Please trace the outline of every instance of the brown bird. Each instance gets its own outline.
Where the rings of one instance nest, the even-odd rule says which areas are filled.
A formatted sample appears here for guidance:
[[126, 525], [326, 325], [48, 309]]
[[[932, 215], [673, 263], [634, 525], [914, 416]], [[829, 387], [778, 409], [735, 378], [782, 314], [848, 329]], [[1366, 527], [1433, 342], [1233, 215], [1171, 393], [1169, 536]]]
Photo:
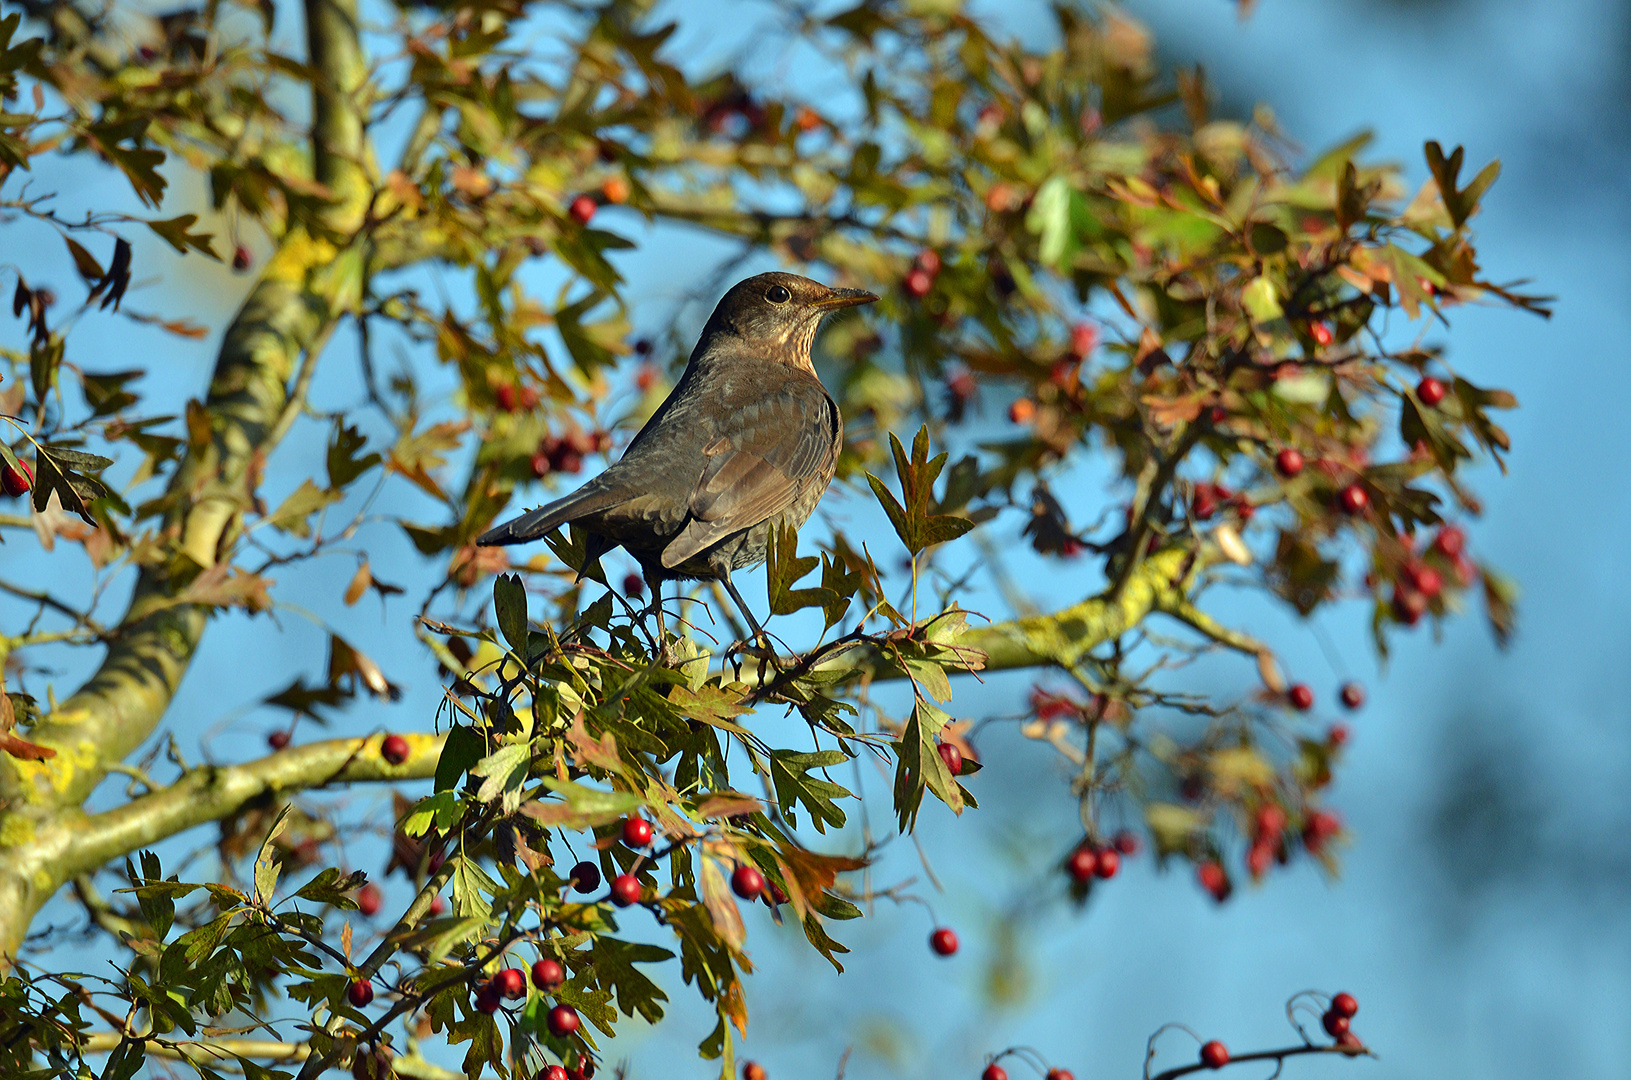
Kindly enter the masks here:
[[650, 589], [662, 636], [661, 583], [668, 579], [718, 579], [760, 638], [765, 634], [732, 582], [730, 572], [764, 561], [772, 528], [803, 525], [833, 477], [842, 441], [842, 419], [837, 405], [815, 374], [810, 352], [821, 319], [835, 310], [876, 301], [877, 295], [858, 289], [834, 289], [795, 274], [772, 272], [748, 278], [727, 291], [706, 324], [678, 384], [629, 445], [621, 459], [572, 494], [495, 527], [477, 540], [481, 546], [506, 545], [538, 539], [566, 522], [577, 522], [589, 535], [584, 567], [619, 544], [638, 560]]

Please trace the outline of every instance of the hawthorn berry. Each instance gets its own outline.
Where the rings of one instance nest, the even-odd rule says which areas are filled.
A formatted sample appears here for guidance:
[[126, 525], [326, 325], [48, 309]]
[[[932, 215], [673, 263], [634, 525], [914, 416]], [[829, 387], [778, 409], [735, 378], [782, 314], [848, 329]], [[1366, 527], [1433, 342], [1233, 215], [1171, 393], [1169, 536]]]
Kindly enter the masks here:
[[1306, 819], [1302, 834], [1304, 846], [1312, 854], [1318, 854], [1328, 840], [1341, 832], [1341, 822], [1337, 816], [1327, 811], [1314, 811]]
[[251, 267], [253, 260], [252, 254], [246, 246], [240, 244], [235, 247], [231, 263], [234, 272], [242, 273], [247, 271]]
[[372, 882], [368, 882], [361, 887], [356, 897], [359, 912], [366, 917], [372, 917], [380, 910], [383, 900], [383, 894], [378, 885]]
[[580, 1056], [577, 1068], [568, 1070], [568, 1080], [591, 1080], [595, 1074], [595, 1063], [586, 1057]]
[[933, 281], [932, 275], [921, 269], [914, 269], [906, 275], [903, 284], [905, 291], [914, 298], [921, 298], [927, 295], [932, 289]]
[[631, 874], [623, 874], [616, 877], [611, 885], [612, 900], [618, 907], [625, 907], [635, 904], [640, 900], [643, 890], [637, 878]]
[[1200, 885], [1220, 904], [1228, 898], [1232, 890], [1227, 874], [1221, 864], [1214, 860], [1209, 860], [1197, 866], [1197, 879]]
[[945, 957], [949, 957], [957, 952], [959, 945], [958, 939], [954, 931], [949, 928], [941, 927], [933, 931], [930, 938], [930, 944], [933, 951], [938, 955]]
[[786, 893], [779, 885], [774, 882], [769, 882], [769, 898], [773, 906], [777, 906], [788, 902], [789, 897]]
[[1276, 842], [1282, 833], [1287, 820], [1284, 810], [1277, 803], [1267, 802], [1258, 809], [1255, 821], [1255, 837], [1260, 841]]
[[13, 498], [22, 496], [31, 489], [33, 482], [33, 472], [27, 464], [19, 460], [15, 468], [8, 461], [0, 465], [0, 489]]
[[961, 752], [955, 744], [944, 742], [937, 745], [937, 752], [948, 770], [954, 777], [960, 774], [963, 762]]
[[1432, 542], [1432, 548], [1448, 558], [1454, 559], [1460, 556], [1464, 550], [1466, 538], [1465, 532], [1458, 527], [1452, 525], [1441, 528]]
[[743, 1080], [767, 1080], [768, 1073], [764, 1066], [754, 1061], [745, 1062], [742, 1071]]
[[1099, 341], [1099, 330], [1094, 324], [1083, 322], [1072, 326], [1070, 338], [1070, 349], [1073, 354], [1080, 359], [1084, 359], [1093, 352]]
[[496, 1012], [500, 1006], [501, 1002], [497, 992], [490, 983], [485, 983], [477, 991], [474, 997], [474, 1003], [477, 1009], [489, 1015]]
[[588, 861], [581, 861], [572, 867], [568, 876], [575, 890], [581, 893], [588, 893], [597, 890], [601, 883], [601, 871], [596, 863]]
[[1230, 1056], [1225, 1044], [1218, 1040], [1212, 1040], [1207, 1042], [1201, 1047], [1200, 1054], [1201, 1063], [1210, 1069], [1221, 1069], [1230, 1062]]
[[347, 989], [347, 998], [351, 1005], [357, 1008], [363, 1008], [370, 1004], [374, 997], [374, 991], [370, 981], [362, 978], [357, 978], [352, 980]]
[[1345, 513], [1356, 516], [1365, 512], [1369, 505], [1369, 496], [1363, 487], [1357, 483], [1352, 483], [1343, 488], [1339, 494], [1339, 504]]
[[1357, 710], [1365, 704], [1366, 696], [1364, 689], [1358, 682], [1348, 681], [1341, 686], [1339, 693], [1339, 700], [1344, 707], [1349, 710]]
[[438, 894], [432, 897], [429, 907], [429, 914], [433, 917], [441, 916], [447, 912], [447, 903], [444, 897]]
[[1021, 424], [1029, 423], [1036, 415], [1036, 404], [1028, 398], [1022, 397], [1014, 401], [1010, 406], [1008, 412], [1009, 419], [1014, 423]]
[[569, 1080], [567, 1071], [563, 1066], [557, 1065], [550, 1065], [537, 1076], [534, 1080]]
[[1349, 1019], [1334, 1011], [1327, 1011], [1321, 1018], [1322, 1027], [1328, 1034], [1334, 1037], [1339, 1036], [1348, 1030], [1350, 1025]]
[[408, 758], [410, 754], [409, 744], [403, 736], [394, 734], [388, 736], [382, 741], [380, 752], [385, 761], [394, 766], [403, 764]]
[[1429, 600], [1436, 597], [1442, 592], [1443, 578], [1438, 570], [1429, 566], [1419, 566], [1414, 568], [1410, 578], [1416, 590]]
[[602, 182], [601, 193], [608, 203], [619, 204], [626, 202], [630, 194], [630, 186], [628, 181], [620, 176], [613, 176]]
[[1431, 407], [1435, 407], [1446, 397], [1446, 388], [1441, 381], [1431, 376], [1427, 376], [1422, 379], [1417, 387], [1417, 395], [1422, 403]]
[[1344, 724], [1338, 723], [1332, 725], [1327, 732], [1327, 743], [1333, 747], [1340, 747], [1346, 744], [1351, 734], [1350, 729]]
[[1334, 340], [1334, 334], [1329, 324], [1322, 322], [1315, 322], [1309, 326], [1310, 337], [1320, 346], [1325, 347], [1331, 345]]
[[543, 992], [552, 992], [565, 981], [564, 967], [557, 961], [548, 957], [537, 960], [531, 967], [531, 981], [536, 988]]
[[1416, 590], [1408, 588], [1396, 588], [1392, 602], [1392, 610], [1396, 620], [1409, 626], [1415, 626], [1426, 612], [1428, 604], [1426, 597]]
[[634, 597], [644, 596], [644, 579], [640, 574], [631, 572], [624, 577], [623, 584], [623, 591], [627, 596]]
[[1307, 711], [1312, 708], [1315, 699], [1312, 689], [1305, 683], [1297, 683], [1290, 687], [1287, 693], [1287, 699], [1292, 706], [1299, 711]]
[[1191, 501], [1191, 508], [1194, 515], [1197, 519], [1204, 520], [1211, 518], [1218, 508], [1218, 502], [1219, 494], [1214, 486], [1208, 483], [1196, 484]]
[[1085, 844], [1075, 849], [1067, 859], [1066, 868], [1072, 879], [1078, 882], [1085, 882], [1094, 877], [1098, 869], [1099, 854], [1095, 850]]
[[598, 203], [593, 197], [587, 194], [580, 194], [572, 200], [569, 210], [571, 217], [581, 225], [588, 225], [598, 209]]
[[1359, 1004], [1354, 996], [1346, 992], [1340, 992], [1331, 998], [1330, 1010], [1340, 1016], [1351, 1019], [1359, 1010]]
[[933, 249], [927, 248], [920, 251], [914, 259], [914, 267], [932, 276], [938, 275], [942, 267], [942, 259], [938, 252]]
[[751, 901], [757, 899], [765, 889], [766, 880], [762, 872], [755, 866], [745, 863], [738, 866], [732, 874], [731, 887], [738, 897]]
[[1114, 877], [1119, 870], [1120, 856], [1114, 849], [1108, 848], [1098, 851], [1097, 856], [1097, 864], [1096, 871], [1098, 878], [1107, 879]]
[[577, 1031], [581, 1024], [581, 1020], [576, 1010], [571, 1005], [559, 1004], [551, 1009], [547, 1015], [546, 1022], [551, 1033], [557, 1037], [564, 1037]]
[[1005, 1069], [993, 1062], [984, 1069], [981, 1075], [981, 1080], [1008, 1080], [1008, 1075]]
[[1045, 1080], [1074, 1080], [1074, 1075], [1067, 1070], [1059, 1068], [1052, 1068], [1046, 1073]]
[[814, 110], [806, 106], [801, 106], [797, 111], [795, 117], [795, 123], [800, 132], [808, 132], [820, 126], [822, 122], [820, 115]]
[[1246, 863], [1249, 874], [1254, 880], [1262, 877], [1273, 860], [1275, 849], [1259, 841], [1253, 843], [1248, 851]]
[[518, 392], [515, 386], [508, 384], [504, 384], [497, 387], [494, 393], [496, 402], [500, 409], [507, 413], [515, 412], [519, 404]]
[[637, 815], [627, 818], [623, 823], [621, 833], [622, 840], [628, 847], [639, 848], [646, 847], [651, 843], [653, 835], [652, 823]]
[[497, 973], [492, 980], [492, 984], [495, 991], [504, 998], [515, 999], [524, 996], [526, 991], [526, 975], [518, 968], [506, 968]]
[[1352, 1053], [1357, 1053], [1364, 1050], [1364, 1044], [1355, 1033], [1350, 1030], [1342, 1032], [1336, 1039], [1336, 1045], [1346, 1051]]
[[291, 740], [291, 736], [289, 731], [280, 729], [272, 732], [267, 735], [267, 742], [271, 749], [276, 750], [281, 750], [288, 746]]
[[1275, 461], [1276, 470], [1284, 477], [1288, 478], [1297, 476], [1303, 470], [1305, 463], [1303, 455], [1297, 450], [1293, 448], [1284, 448], [1277, 453]]
[[1128, 830], [1124, 829], [1117, 832], [1112, 840], [1112, 845], [1117, 852], [1124, 856], [1132, 856], [1138, 853], [1140, 846], [1140, 842], [1136, 834]]

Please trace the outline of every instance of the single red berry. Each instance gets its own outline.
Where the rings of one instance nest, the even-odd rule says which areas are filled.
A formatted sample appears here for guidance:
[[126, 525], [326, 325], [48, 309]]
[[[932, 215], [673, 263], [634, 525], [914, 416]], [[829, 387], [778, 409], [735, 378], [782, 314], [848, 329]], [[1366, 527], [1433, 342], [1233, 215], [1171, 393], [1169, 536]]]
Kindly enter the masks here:
[[477, 991], [474, 997], [474, 1003], [477, 1009], [486, 1014], [493, 1014], [499, 1009], [501, 1002], [499, 995], [490, 983], [485, 983]]
[[354, 1007], [361, 1008], [365, 1007], [371, 1003], [374, 997], [374, 991], [370, 981], [362, 978], [357, 978], [352, 980], [347, 989], [347, 999]]
[[1114, 877], [1119, 870], [1120, 854], [1113, 849], [1108, 848], [1098, 851], [1097, 856], [1097, 864], [1096, 871], [1098, 878], [1107, 879]]
[[631, 572], [623, 579], [623, 590], [626, 596], [639, 597], [643, 595], [645, 583], [643, 577], [638, 573]]
[[1409, 588], [1395, 588], [1392, 604], [1392, 609], [1396, 620], [1409, 626], [1415, 626], [1426, 612], [1428, 605], [1427, 599], [1421, 593]]
[[1112, 845], [1119, 854], [1130, 857], [1137, 854], [1140, 849], [1140, 841], [1136, 834], [1124, 829], [1117, 832], [1113, 838]]
[[914, 269], [906, 275], [903, 284], [906, 292], [914, 298], [921, 298], [929, 293], [933, 285], [933, 279], [931, 275], [920, 269]]
[[1269, 802], [1261, 806], [1257, 811], [1255, 825], [1255, 835], [1257, 839], [1272, 842], [1277, 841], [1283, 831], [1287, 820], [1285, 812], [1277, 803]]
[[529, 385], [523, 385], [519, 391], [519, 406], [523, 409], [532, 409], [539, 403], [540, 395], [537, 389]]
[[381, 756], [390, 764], [394, 766], [403, 764], [408, 758], [411, 750], [407, 741], [403, 736], [393, 734], [386, 737], [381, 744]]
[[650, 822], [638, 816], [632, 816], [624, 820], [622, 827], [621, 838], [625, 844], [634, 848], [641, 848], [650, 844], [653, 836], [653, 829]]
[[1075, 849], [1067, 859], [1066, 868], [1071, 877], [1078, 882], [1086, 882], [1097, 874], [1099, 853], [1085, 844]]
[[1303, 456], [1299, 451], [1293, 448], [1284, 448], [1276, 454], [1275, 464], [1276, 470], [1283, 476], [1288, 478], [1297, 476], [1303, 469], [1305, 464]]
[[1070, 351], [1079, 358], [1084, 359], [1093, 352], [1099, 342], [1099, 330], [1093, 323], [1076, 323], [1071, 329], [1070, 344]]
[[760, 870], [753, 865], [744, 863], [738, 866], [732, 874], [731, 885], [737, 896], [750, 901], [757, 899], [765, 889], [766, 879]]
[[631, 874], [623, 874], [616, 877], [611, 885], [612, 900], [618, 907], [625, 907], [635, 904], [642, 898], [642, 886], [636, 877]]
[[1197, 519], [1204, 520], [1211, 518], [1218, 508], [1219, 493], [1215, 487], [1208, 483], [1196, 484], [1191, 502], [1192, 511]]
[[1356, 1015], [1359, 1010], [1359, 1004], [1354, 996], [1346, 992], [1340, 992], [1331, 998], [1330, 1011], [1344, 1018], [1351, 1018]]
[[564, 1037], [577, 1031], [581, 1024], [581, 1020], [576, 1010], [571, 1005], [559, 1004], [551, 1009], [547, 1016], [547, 1025], [551, 1033], [557, 1037]]
[[937, 745], [937, 752], [948, 770], [953, 776], [959, 775], [961, 771], [963, 762], [962, 755], [958, 747], [951, 743], [942, 742]]
[[447, 902], [440, 894], [433, 896], [428, 910], [430, 915], [434, 917], [447, 913]]
[[914, 267], [932, 276], [938, 275], [942, 267], [942, 260], [938, 252], [933, 249], [922, 249], [914, 259]]
[[543, 451], [539, 451], [530, 458], [530, 466], [535, 476], [541, 478], [549, 474], [553, 467], [549, 455]]
[[1274, 848], [1259, 841], [1253, 843], [1248, 851], [1246, 863], [1249, 874], [1254, 880], [1262, 877], [1272, 863], [1274, 856]]
[[1415, 589], [1428, 599], [1436, 597], [1442, 592], [1443, 584], [1443, 577], [1437, 569], [1429, 566], [1416, 567], [1412, 576]]
[[1334, 1011], [1327, 1011], [1321, 1018], [1322, 1027], [1331, 1037], [1339, 1036], [1348, 1030], [1350, 1025], [1350, 1019]]
[[592, 1080], [596, 1071], [595, 1062], [585, 1057], [581, 1057], [576, 1069], [568, 1070], [568, 1080]]
[[289, 730], [277, 730], [268, 734], [267, 739], [268, 745], [274, 750], [281, 750], [288, 746], [291, 740], [291, 736]]
[[0, 465], [0, 490], [10, 497], [20, 497], [29, 491], [33, 483], [33, 473], [28, 464], [19, 460], [15, 468], [8, 461]]
[[519, 405], [518, 392], [514, 385], [504, 384], [497, 387], [495, 391], [495, 400], [500, 409], [507, 413], [514, 413]]
[[987, 1066], [981, 1075], [981, 1080], [1008, 1080], [1008, 1075], [1005, 1069], [993, 1062]]
[[544, 992], [552, 992], [565, 981], [565, 971], [558, 961], [548, 957], [537, 960], [531, 967], [531, 980], [536, 988]]
[[1322, 347], [1331, 345], [1334, 340], [1334, 335], [1330, 326], [1324, 322], [1315, 322], [1309, 326], [1310, 335], [1317, 344]]
[[1302, 837], [1305, 848], [1312, 854], [1318, 854], [1328, 840], [1341, 832], [1341, 821], [1335, 815], [1325, 811], [1315, 811], [1308, 816], [1303, 829]]
[[767, 1080], [768, 1073], [764, 1066], [756, 1062], [750, 1061], [744, 1064], [742, 1072], [743, 1080]]
[[1339, 723], [1331, 726], [1327, 733], [1327, 743], [1334, 747], [1340, 747], [1346, 744], [1350, 736], [1350, 729], [1344, 724]]
[[769, 899], [773, 905], [780, 905], [788, 902], [788, 894], [777, 884], [772, 881], [769, 885]]
[[581, 225], [587, 225], [594, 216], [598, 209], [598, 203], [593, 197], [587, 194], [580, 194], [571, 201], [570, 208], [570, 216]]
[[235, 272], [241, 273], [245, 272], [251, 267], [253, 259], [251, 253], [247, 247], [241, 244], [235, 247], [232, 260], [232, 267]]
[[1434, 408], [1446, 397], [1446, 388], [1442, 382], [1434, 377], [1429, 376], [1423, 378], [1417, 386], [1417, 396], [1424, 404]]
[[1364, 689], [1358, 682], [1348, 681], [1343, 684], [1339, 692], [1339, 698], [1342, 705], [1349, 710], [1357, 710], [1365, 704], [1366, 696]]
[[382, 905], [383, 897], [382, 891], [376, 883], [368, 882], [359, 889], [356, 898], [359, 912], [366, 917], [371, 917], [379, 911]]
[[1230, 1059], [1229, 1051], [1221, 1041], [1211, 1040], [1202, 1046], [1200, 1052], [1200, 1059], [1203, 1065], [1210, 1069], [1220, 1069], [1229, 1063]]
[[572, 867], [569, 876], [575, 890], [581, 893], [589, 893], [598, 889], [601, 883], [601, 873], [597, 864], [587, 861], [582, 861]]
[[1059, 1068], [1052, 1068], [1046, 1073], [1045, 1080], [1074, 1080], [1073, 1074], [1067, 1070]]
[[1008, 412], [1009, 419], [1015, 423], [1022, 424], [1029, 423], [1034, 417], [1036, 413], [1035, 403], [1028, 398], [1019, 398], [1010, 405]]
[[1314, 705], [1314, 693], [1307, 684], [1297, 683], [1288, 690], [1287, 697], [1290, 704], [1299, 711], [1308, 711]]
[[931, 934], [930, 941], [932, 950], [938, 955], [945, 957], [949, 957], [957, 952], [959, 945], [957, 936], [950, 928], [942, 927], [937, 929]]
[[526, 992], [526, 977], [520, 968], [506, 968], [497, 973], [494, 978], [493, 983], [495, 989], [503, 998], [515, 999], [524, 996]]
[[1350, 515], [1358, 515], [1364, 513], [1369, 505], [1369, 495], [1361, 485], [1354, 483], [1343, 488], [1339, 495], [1339, 503], [1343, 511]]
[[608, 178], [602, 183], [601, 192], [608, 203], [621, 204], [627, 201], [631, 192], [630, 184], [626, 179], [620, 176], [613, 176]]
[[1336, 1040], [1336, 1045], [1346, 1051], [1356, 1053], [1364, 1049], [1364, 1044], [1355, 1033], [1350, 1030], [1339, 1035]]
[[1436, 535], [1432, 544], [1432, 548], [1448, 558], [1454, 559], [1461, 555], [1465, 547], [1466, 535], [1464, 531], [1458, 527], [1450, 525], [1442, 527]]
[[1231, 887], [1227, 874], [1221, 864], [1213, 859], [1200, 864], [1197, 868], [1197, 879], [1203, 888], [1220, 903], [1227, 899], [1231, 892]]
[[569, 1080], [569, 1075], [567, 1071], [563, 1066], [557, 1065], [550, 1065], [537, 1076], [534, 1080]]

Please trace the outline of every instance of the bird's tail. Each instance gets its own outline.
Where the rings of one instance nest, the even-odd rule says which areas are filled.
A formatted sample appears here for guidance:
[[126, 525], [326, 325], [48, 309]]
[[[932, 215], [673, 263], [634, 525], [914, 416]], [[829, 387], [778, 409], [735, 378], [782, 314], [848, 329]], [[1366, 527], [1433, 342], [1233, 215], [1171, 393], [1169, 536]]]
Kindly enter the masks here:
[[480, 536], [476, 542], [478, 546], [500, 546], [528, 542], [542, 537], [562, 524], [613, 505], [625, 496], [615, 491], [588, 485], [578, 491], [498, 525]]

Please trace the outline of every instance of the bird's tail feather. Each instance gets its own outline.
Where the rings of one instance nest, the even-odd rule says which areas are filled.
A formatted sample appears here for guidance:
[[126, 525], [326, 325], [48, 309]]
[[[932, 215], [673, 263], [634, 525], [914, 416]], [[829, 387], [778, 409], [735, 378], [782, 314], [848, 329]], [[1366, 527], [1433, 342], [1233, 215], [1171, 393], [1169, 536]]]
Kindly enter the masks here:
[[478, 546], [500, 546], [528, 542], [540, 538], [564, 523], [611, 506], [624, 497], [620, 492], [586, 486], [573, 493], [496, 526], [479, 537], [476, 542]]

